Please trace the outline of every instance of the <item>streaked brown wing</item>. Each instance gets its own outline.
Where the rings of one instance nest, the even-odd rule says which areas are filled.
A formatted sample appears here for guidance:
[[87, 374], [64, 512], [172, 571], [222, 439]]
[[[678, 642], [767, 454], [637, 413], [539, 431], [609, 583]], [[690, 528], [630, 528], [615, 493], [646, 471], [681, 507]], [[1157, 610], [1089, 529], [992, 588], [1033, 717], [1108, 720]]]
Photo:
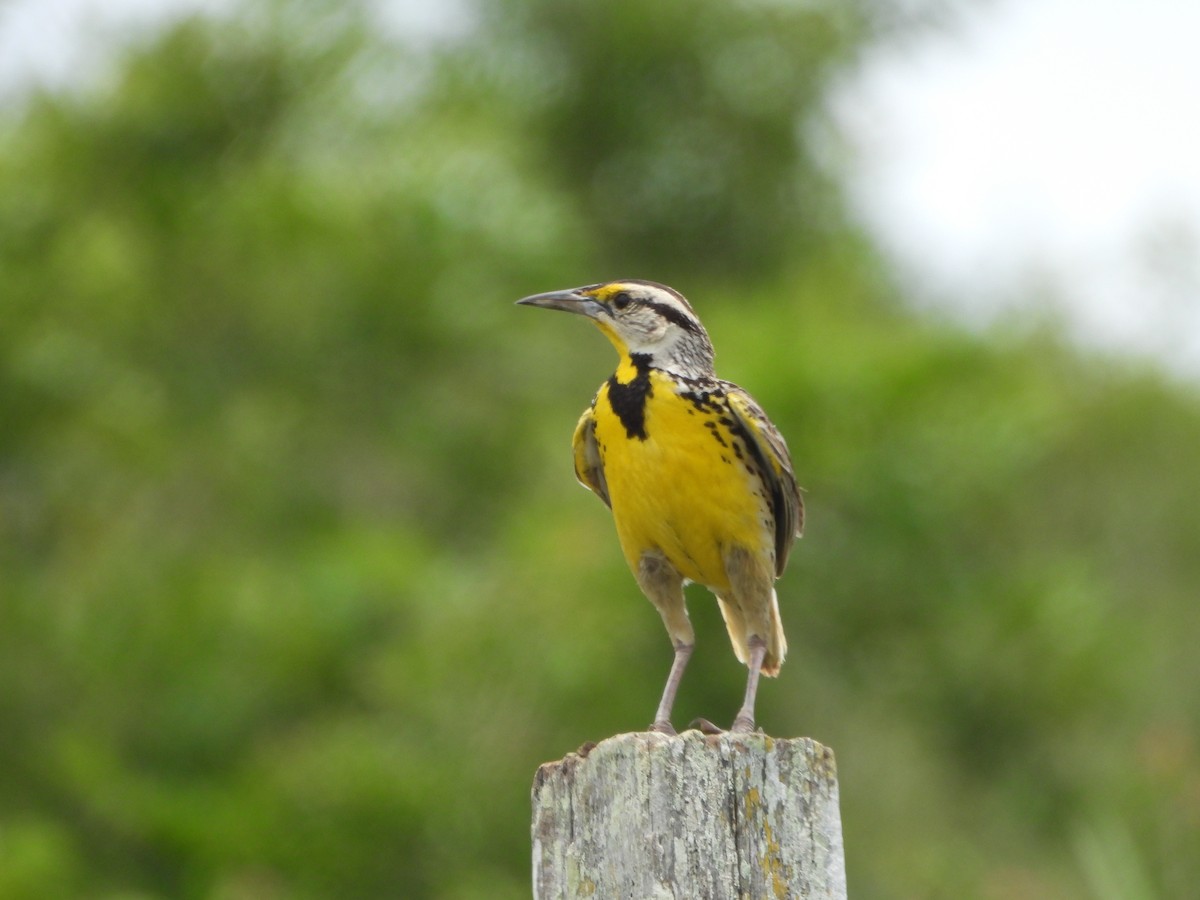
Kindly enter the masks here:
[[580, 417], [573, 435], [573, 446], [575, 474], [580, 483], [597, 495], [607, 506], [611, 507], [606, 479], [595, 435], [595, 421], [592, 406], [588, 406]]
[[770, 496], [775, 524], [776, 575], [782, 574], [794, 539], [802, 534], [804, 519], [803, 503], [793, 470], [790, 456], [785, 440], [760, 407], [749, 394], [733, 383], [722, 382], [728, 406], [745, 434], [751, 452], [758, 462]]

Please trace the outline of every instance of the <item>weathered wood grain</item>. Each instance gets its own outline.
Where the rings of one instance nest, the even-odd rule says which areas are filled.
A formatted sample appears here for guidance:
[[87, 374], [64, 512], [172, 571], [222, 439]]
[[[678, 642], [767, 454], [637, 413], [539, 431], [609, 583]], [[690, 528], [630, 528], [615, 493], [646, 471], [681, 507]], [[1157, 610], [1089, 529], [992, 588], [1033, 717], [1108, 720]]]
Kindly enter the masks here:
[[836, 772], [832, 751], [809, 739], [776, 740], [761, 734], [707, 736], [695, 730], [676, 737], [647, 733], [623, 734], [601, 742], [584, 755], [574, 754], [539, 767], [533, 789], [533, 895], [540, 900], [563, 898], [757, 898], [845, 900], [846, 888]]

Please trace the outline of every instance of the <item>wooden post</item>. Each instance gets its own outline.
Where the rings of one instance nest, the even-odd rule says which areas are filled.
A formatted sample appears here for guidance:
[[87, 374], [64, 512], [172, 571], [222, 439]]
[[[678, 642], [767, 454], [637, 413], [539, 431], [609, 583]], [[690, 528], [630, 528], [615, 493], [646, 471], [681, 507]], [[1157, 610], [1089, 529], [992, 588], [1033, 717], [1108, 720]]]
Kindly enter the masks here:
[[690, 730], [675, 738], [647, 732], [619, 735], [539, 768], [533, 787], [533, 876], [535, 900], [566, 898], [629, 898], [633, 900], [676, 898], [770, 898], [846, 900], [846, 887], [836, 773], [832, 751], [807, 738], [778, 740], [759, 734], [709, 736]]

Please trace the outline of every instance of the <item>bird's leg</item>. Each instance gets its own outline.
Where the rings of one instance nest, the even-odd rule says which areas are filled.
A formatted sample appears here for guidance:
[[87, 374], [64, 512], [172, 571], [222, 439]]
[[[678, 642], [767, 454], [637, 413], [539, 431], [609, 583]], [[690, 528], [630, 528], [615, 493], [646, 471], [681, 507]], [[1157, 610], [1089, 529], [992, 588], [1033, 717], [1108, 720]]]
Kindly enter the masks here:
[[676, 640], [675, 645], [675, 655], [654, 721], [650, 728], [651, 731], [670, 735], [678, 734], [670, 721], [671, 713], [680, 681], [694, 648], [694, 644]]
[[766, 644], [763, 638], [757, 635], [751, 635], [748, 641], [748, 647], [750, 651], [750, 657], [747, 663], [749, 669], [744, 701], [734, 721], [731, 731], [737, 733], [746, 733], [752, 731], [755, 726], [755, 717], [754, 712], [756, 695], [762, 663], [766, 653]]
[[669, 719], [679, 684], [694, 647], [694, 632], [687, 614], [682, 587], [683, 578], [660, 551], [652, 550], [642, 554], [635, 572], [639, 586], [659, 611], [675, 649], [674, 660], [650, 731], [671, 735], [677, 734]]

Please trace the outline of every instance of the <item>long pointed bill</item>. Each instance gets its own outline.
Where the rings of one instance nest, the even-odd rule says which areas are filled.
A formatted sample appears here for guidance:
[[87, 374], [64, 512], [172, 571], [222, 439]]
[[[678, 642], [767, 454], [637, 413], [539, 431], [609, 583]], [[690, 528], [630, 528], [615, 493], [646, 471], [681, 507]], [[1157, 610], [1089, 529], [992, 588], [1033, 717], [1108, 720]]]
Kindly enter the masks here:
[[583, 315], [594, 319], [607, 312], [606, 308], [600, 303], [591, 297], [581, 293], [577, 288], [536, 294], [516, 301], [517, 304], [564, 311]]

